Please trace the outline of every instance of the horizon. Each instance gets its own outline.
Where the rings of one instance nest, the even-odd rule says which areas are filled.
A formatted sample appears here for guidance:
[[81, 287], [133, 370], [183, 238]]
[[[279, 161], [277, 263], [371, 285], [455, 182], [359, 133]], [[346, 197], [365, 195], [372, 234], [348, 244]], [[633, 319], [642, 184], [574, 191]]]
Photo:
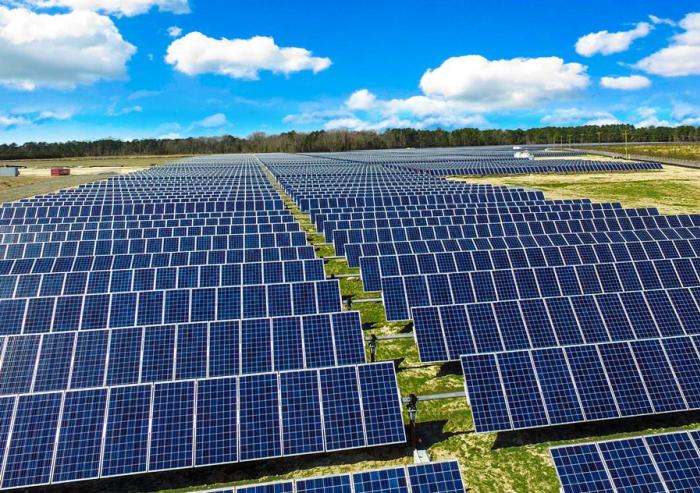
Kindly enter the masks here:
[[237, 2], [190, 0], [0, 0], [0, 52], [5, 60], [0, 70], [0, 144], [81, 141], [235, 136], [243, 139], [258, 131], [271, 135], [289, 132], [413, 128], [422, 130], [471, 128], [506, 130], [622, 124], [644, 127], [700, 126], [700, 96], [696, 87], [700, 70], [700, 7], [693, 1], [623, 5], [598, 0], [576, 8], [542, 0], [521, 11], [515, 1], [465, 6], [455, 0], [429, 6], [426, 2], [358, 2], [330, 7], [322, 2], [306, 2], [304, 12], [292, 3], [279, 1]]

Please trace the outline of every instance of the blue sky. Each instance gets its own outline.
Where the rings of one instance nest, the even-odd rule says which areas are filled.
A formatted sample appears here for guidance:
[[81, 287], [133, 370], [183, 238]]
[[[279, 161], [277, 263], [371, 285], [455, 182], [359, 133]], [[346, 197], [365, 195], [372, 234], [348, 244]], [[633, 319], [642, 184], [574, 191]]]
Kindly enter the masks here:
[[532, 1], [357, 1], [121, 0], [0, 0], [0, 142], [57, 141], [114, 137], [123, 139], [231, 134], [244, 137], [252, 132], [306, 131], [323, 128], [382, 129], [401, 126], [421, 128], [476, 126], [484, 129], [623, 122], [639, 125], [700, 125], [700, 2]]

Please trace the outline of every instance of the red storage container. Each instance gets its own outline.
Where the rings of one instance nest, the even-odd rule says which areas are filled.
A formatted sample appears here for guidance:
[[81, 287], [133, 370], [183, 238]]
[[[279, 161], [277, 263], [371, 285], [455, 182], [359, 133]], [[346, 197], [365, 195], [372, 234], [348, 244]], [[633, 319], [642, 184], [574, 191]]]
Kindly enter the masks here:
[[68, 168], [52, 168], [51, 171], [51, 176], [63, 176], [70, 175], [70, 169]]

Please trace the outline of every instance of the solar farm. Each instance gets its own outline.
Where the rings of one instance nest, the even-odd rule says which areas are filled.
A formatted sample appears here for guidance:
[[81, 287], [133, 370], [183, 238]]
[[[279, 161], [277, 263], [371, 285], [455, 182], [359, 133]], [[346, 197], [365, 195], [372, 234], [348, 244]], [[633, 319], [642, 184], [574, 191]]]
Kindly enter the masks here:
[[[584, 198], [549, 200], [535, 189], [468, 181], [470, 177], [559, 173], [655, 173], [663, 168], [659, 163], [594, 159], [581, 152], [528, 146], [529, 159], [515, 158], [512, 148], [413, 149], [340, 153], [227, 155], [190, 158], [2, 205], [0, 218], [0, 490], [105, 491], [414, 493], [475, 491], [632, 492], [632, 491], [700, 491], [700, 436], [691, 429], [700, 416], [700, 215], [663, 215], [655, 207], [636, 208]], [[502, 469], [483, 467], [482, 456], [490, 456]], [[673, 432], [641, 433], [659, 427]]]

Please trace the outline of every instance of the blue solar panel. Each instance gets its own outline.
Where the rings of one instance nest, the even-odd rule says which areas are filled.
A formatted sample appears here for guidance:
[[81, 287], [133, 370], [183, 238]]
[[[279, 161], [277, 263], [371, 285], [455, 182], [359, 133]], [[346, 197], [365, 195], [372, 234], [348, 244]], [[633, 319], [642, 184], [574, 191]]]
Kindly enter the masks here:
[[130, 387], [116, 387], [110, 391], [101, 476], [106, 477], [147, 471], [148, 439], [152, 389], [150, 385], [143, 385]]
[[397, 386], [392, 362], [379, 363], [381, 364], [367, 365], [358, 368], [359, 373], [361, 397], [364, 414], [364, 422], [367, 435], [368, 446], [390, 443], [401, 443], [406, 441], [400, 406], [396, 405], [400, 398], [395, 391]]
[[153, 404], [151, 428], [151, 438], [149, 458], [149, 471], [187, 467], [192, 465], [193, 449], [193, 422], [195, 403], [195, 390], [193, 382], [174, 382], [156, 386], [153, 395]]
[[356, 370], [352, 367], [340, 367], [336, 368], [324, 369], [320, 371], [320, 380], [323, 398], [323, 410], [327, 450], [339, 450], [364, 446], [366, 444], [362, 420], [362, 415]]
[[18, 399], [12, 432], [6, 454], [7, 454], [2, 483], [3, 488], [37, 485], [48, 483], [50, 479], [53, 448], [57, 432], [62, 397], [60, 393], [21, 396]]
[[564, 493], [586, 491], [662, 492], [671, 491], [694, 491], [700, 483], [700, 456], [692, 433], [684, 432], [672, 433], [640, 437], [558, 447], [551, 450]]
[[241, 377], [239, 383], [239, 435], [240, 449], [239, 460], [250, 460], [278, 456], [281, 450], [280, 435], [280, 404], [278, 394], [278, 387], [277, 374], [261, 374]]
[[52, 482], [74, 481], [99, 477], [99, 471], [103, 429], [107, 399], [107, 389], [97, 389], [66, 393], [62, 413], [59, 438], [57, 446]]
[[284, 455], [292, 455], [323, 451], [324, 446], [318, 375], [316, 371], [287, 372], [280, 375], [280, 396], [282, 408], [282, 424]]
[[411, 465], [407, 467], [408, 475], [412, 493], [429, 493], [433, 492], [450, 493], [458, 493], [466, 490], [465, 485], [463, 483], [458, 462], [453, 461]]
[[237, 380], [233, 378], [222, 378], [199, 382], [197, 388], [196, 447], [195, 466], [219, 464], [238, 461], [237, 422]]
[[352, 476], [354, 493], [409, 493], [405, 470], [401, 469], [387, 469], [357, 473]]

